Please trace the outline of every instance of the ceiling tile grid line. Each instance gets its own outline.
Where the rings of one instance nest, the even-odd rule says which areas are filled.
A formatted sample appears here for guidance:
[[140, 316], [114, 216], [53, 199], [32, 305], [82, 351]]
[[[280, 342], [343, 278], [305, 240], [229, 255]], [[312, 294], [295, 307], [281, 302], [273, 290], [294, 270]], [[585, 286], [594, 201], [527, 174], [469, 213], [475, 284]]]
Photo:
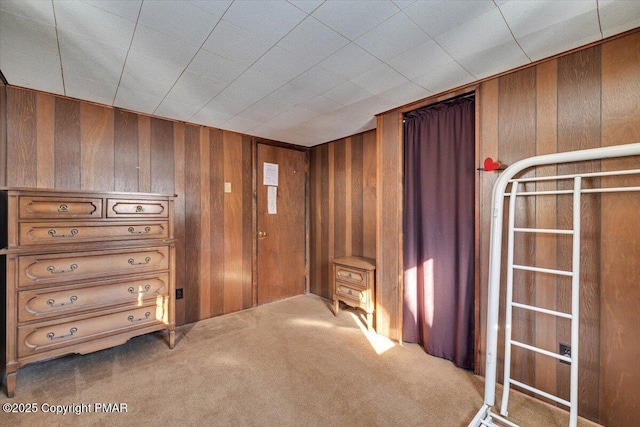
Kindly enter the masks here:
[[375, 114], [423, 99], [632, 29], [640, 27], [640, 1], [600, 0], [342, 0], [338, 1], [304, 0], [235, 1], [231, 0], [138, 0], [116, 1], [86, 0], [0, 0], [0, 68], [10, 84], [159, 116], [234, 131], [309, 147], [376, 127]]

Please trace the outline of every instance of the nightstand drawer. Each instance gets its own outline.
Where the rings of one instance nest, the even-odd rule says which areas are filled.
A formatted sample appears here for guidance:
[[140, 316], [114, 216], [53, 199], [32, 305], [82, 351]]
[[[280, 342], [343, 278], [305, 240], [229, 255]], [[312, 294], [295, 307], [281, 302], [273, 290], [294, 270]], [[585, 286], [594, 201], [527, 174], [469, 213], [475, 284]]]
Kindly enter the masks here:
[[366, 289], [366, 278], [364, 274], [356, 270], [343, 267], [336, 265], [336, 280], [346, 281], [354, 285], [363, 289]]
[[361, 303], [366, 301], [366, 290], [360, 290], [346, 284], [337, 282], [335, 291], [340, 296], [351, 300], [357, 303]]

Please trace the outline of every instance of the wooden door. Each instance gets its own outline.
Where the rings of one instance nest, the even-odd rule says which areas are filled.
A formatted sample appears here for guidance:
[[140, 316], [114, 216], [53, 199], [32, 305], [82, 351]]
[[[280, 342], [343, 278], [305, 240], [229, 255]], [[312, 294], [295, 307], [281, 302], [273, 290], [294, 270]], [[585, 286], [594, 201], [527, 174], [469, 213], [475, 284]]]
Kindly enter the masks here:
[[[305, 152], [262, 144], [257, 144], [258, 170], [257, 195], [257, 270], [257, 297], [259, 305], [305, 293], [305, 243], [306, 229], [305, 208], [306, 204], [305, 197], [306, 166]], [[277, 185], [265, 185], [265, 162], [270, 169], [267, 174], [271, 184], [276, 174], [272, 173], [277, 166]], [[271, 196], [271, 212], [268, 208]]]

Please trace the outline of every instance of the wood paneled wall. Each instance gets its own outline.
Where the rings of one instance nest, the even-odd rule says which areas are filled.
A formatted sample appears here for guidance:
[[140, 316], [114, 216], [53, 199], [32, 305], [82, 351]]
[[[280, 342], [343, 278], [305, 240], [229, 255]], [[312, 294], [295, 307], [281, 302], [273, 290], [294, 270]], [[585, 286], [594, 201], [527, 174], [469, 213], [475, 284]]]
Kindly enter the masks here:
[[0, 80], [0, 186], [4, 186], [6, 182], [6, 159], [7, 145], [6, 134], [6, 86], [1, 77]]
[[369, 131], [357, 135], [312, 148], [310, 152], [310, 277], [310, 291], [326, 298], [332, 298], [331, 281], [331, 261], [335, 258], [352, 255], [376, 258], [376, 238], [375, 234], [376, 210], [376, 131]]
[[[253, 174], [252, 163], [254, 142], [251, 137], [217, 129], [180, 123], [48, 94], [7, 86], [7, 160], [1, 164], [7, 167], [6, 186], [114, 191], [168, 193], [175, 194], [177, 249], [176, 288], [184, 288], [184, 299], [176, 300], [176, 320], [178, 324], [188, 323], [252, 306], [253, 197], [252, 184]], [[224, 182], [232, 182], [232, 193], [224, 194]]]
[[[483, 82], [477, 90], [479, 143], [478, 158], [492, 157], [507, 165], [534, 155], [637, 142], [640, 138], [640, 31]], [[640, 298], [640, 229], [635, 225], [640, 207], [640, 196], [622, 195], [584, 196], [582, 204], [582, 229], [580, 312], [580, 415], [606, 425], [640, 425], [640, 408], [637, 404], [640, 376], [633, 361], [640, 355], [640, 311], [636, 308]], [[402, 156], [395, 151], [402, 146], [402, 136], [396, 132], [400, 111], [392, 111], [378, 117], [378, 165], [385, 182], [379, 189], [380, 210], [395, 197], [397, 179], [402, 176]], [[498, 173], [481, 173], [478, 191], [480, 238], [480, 330], [477, 372], [484, 373], [487, 288], [491, 192]], [[568, 399], [569, 366], [543, 356], [514, 351], [513, 377]], [[570, 286], [566, 280], [528, 273], [517, 275], [515, 296], [519, 301], [567, 311], [570, 303]], [[380, 292], [395, 291], [403, 281], [392, 274], [402, 266], [401, 247], [396, 242], [403, 218], [395, 213], [386, 214], [381, 210], [382, 224], [378, 223], [380, 252], [391, 252], [377, 261]], [[559, 342], [569, 343], [569, 322], [542, 315], [515, 313], [514, 324], [519, 339], [557, 352]], [[517, 242], [516, 258], [523, 263], [535, 263], [551, 268], [570, 269], [569, 239], [529, 236]], [[517, 209], [524, 225], [545, 228], [571, 228], [571, 208], [562, 197], [547, 197], [518, 204]], [[631, 159], [546, 167], [530, 173], [539, 175], [606, 170], [622, 165], [640, 168], [640, 158]], [[555, 189], [556, 184], [538, 184], [538, 189]]]

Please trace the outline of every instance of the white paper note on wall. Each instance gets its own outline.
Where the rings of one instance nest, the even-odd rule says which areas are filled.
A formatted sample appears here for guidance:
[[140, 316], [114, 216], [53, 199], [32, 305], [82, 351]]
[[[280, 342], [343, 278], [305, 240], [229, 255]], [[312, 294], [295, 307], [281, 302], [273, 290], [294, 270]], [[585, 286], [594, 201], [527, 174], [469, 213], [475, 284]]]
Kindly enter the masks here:
[[269, 163], [265, 162], [263, 170], [263, 185], [270, 186], [278, 186], [278, 171], [279, 165], [277, 164]]
[[268, 214], [277, 214], [277, 187], [273, 186], [268, 186], [267, 193]]

